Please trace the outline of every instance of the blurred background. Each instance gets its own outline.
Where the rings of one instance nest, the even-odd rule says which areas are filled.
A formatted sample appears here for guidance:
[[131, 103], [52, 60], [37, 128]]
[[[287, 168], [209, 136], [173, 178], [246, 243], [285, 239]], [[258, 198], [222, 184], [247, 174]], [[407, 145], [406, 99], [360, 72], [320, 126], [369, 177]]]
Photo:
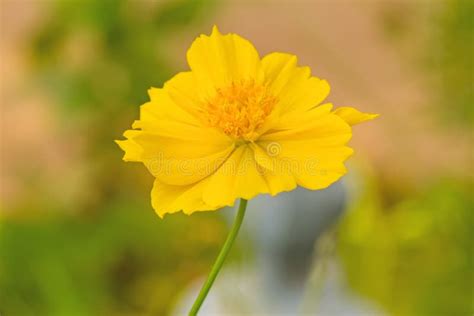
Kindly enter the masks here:
[[[350, 174], [327, 190], [316, 192], [300, 190], [279, 196], [278, 204], [264, 197], [251, 201], [244, 229], [225, 269], [203, 312], [209, 314], [270, 315], [258, 295], [270, 293], [268, 300], [284, 315], [308, 314], [339, 315], [474, 315], [473, 275], [474, 233], [473, 200], [473, 39], [474, 1], [279, 0], [231, 1], [186, 0], [100, 0], [2, 0], [0, 9], [1, 85], [0, 315], [182, 315], [214, 259], [228, 231], [233, 210], [199, 213], [189, 217], [180, 213], [161, 220], [153, 213], [149, 196], [153, 180], [142, 165], [122, 162], [122, 152], [114, 142], [138, 115], [139, 105], [147, 101], [147, 88], [160, 85], [173, 74], [186, 69], [185, 53], [192, 40], [201, 33], [209, 34], [214, 23], [224, 32], [236, 32], [252, 41], [262, 55], [278, 50], [297, 54], [300, 64], [310, 66], [316, 76], [329, 80], [332, 90], [329, 101], [382, 115], [377, 120], [357, 127], [351, 144], [357, 149], [349, 164]], [[216, 294], [231, 290], [238, 283], [247, 295], [236, 308], [222, 303]]]

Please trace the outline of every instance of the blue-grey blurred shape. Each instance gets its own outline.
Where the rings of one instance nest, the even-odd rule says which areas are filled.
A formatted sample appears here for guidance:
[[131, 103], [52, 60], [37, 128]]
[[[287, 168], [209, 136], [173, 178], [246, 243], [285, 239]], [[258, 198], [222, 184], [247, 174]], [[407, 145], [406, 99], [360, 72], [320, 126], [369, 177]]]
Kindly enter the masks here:
[[[324, 253], [320, 259], [315, 254], [316, 240], [334, 225], [342, 214], [345, 207], [346, 195], [343, 182], [339, 181], [325, 190], [312, 191], [301, 188], [272, 197], [267, 195], [261, 195], [249, 201], [243, 225], [237, 240], [252, 242], [253, 256], [245, 253], [241, 263], [225, 264], [198, 315], [309, 315], [320, 315], [329, 311], [331, 316], [346, 315], [349, 310], [355, 315], [375, 315], [359, 301], [346, 296], [341, 289], [337, 267], [323, 270], [321, 278], [314, 285], [314, 278], [310, 278], [311, 270], [320, 269], [319, 262], [332, 261]], [[183, 296], [176, 309], [175, 315], [186, 315], [204, 280], [196, 281]], [[235, 209], [223, 210], [231, 225], [235, 215]], [[309, 312], [303, 305], [316, 309]], [[310, 287], [317, 287], [321, 289], [313, 292]]]

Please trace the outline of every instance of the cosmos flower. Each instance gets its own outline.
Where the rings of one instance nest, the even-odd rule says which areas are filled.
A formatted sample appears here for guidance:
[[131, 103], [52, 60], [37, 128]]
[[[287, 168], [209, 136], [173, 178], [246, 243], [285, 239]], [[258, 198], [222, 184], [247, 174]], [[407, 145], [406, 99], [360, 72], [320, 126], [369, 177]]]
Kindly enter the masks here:
[[330, 103], [320, 105], [330, 92], [330, 85], [325, 81], [311, 75], [309, 67], [298, 67], [296, 56], [284, 53], [272, 53], [261, 58], [252, 43], [235, 34], [221, 34], [215, 26], [210, 36], [202, 35], [194, 41], [186, 54], [190, 71], [179, 73], [164, 84], [163, 88], [153, 88], [149, 90], [150, 101], [141, 106], [140, 117], [124, 135], [126, 140], [116, 141], [125, 152], [124, 161], [143, 162], [155, 178], [151, 195], [153, 207], [159, 216], [180, 211], [190, 214], [196, 211], [209, 211], [232, 205], [240, 198], [248, 200], [259, 194], [269, 194], [273, 196], [281, 192], [293, 190], [298, 186], [313, 190], [326, 188], [346, 173], [344, 162], [354, 151], [346, 145], [352, 136], [352, 125], [374, 118], [378, 115], [362, 113], [351, 107], [341, 107], [334, 110]]

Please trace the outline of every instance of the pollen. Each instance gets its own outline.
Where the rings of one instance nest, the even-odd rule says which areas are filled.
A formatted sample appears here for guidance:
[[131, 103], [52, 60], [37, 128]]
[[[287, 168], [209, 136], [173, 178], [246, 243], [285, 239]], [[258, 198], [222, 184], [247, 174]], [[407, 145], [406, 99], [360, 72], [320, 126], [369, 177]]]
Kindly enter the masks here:
[[269, 93], [266, 86], [259, 84], [252, 80], [246, 81], [234, 82], [226, 87], [217, 89], [215, 95], [205, 103], [205, 116], [209, 126], [218, 128], [228, 135], [236, 139], [251, 141], [255, 139], [258, 135], [257, 130], [264, 122], [267, 117], [272, 111], [277, 101], [275, 97]]

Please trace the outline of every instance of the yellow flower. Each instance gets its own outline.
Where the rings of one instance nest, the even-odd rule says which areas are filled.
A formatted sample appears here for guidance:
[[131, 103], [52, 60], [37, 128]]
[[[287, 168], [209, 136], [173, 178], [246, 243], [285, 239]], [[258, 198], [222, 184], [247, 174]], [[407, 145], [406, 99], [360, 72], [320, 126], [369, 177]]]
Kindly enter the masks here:
[[309, 67], [299, 67], [295, 56], [283, 53], [271, 53], [262, 58], [250, 42], [235, 34], [222, 35], [215, 26], [210, 36], [202, 35], [194, 41], [187, 53], [190, 71], [179, 73], [164, 84], [163, 88], [153, 88], [149, 90], [150, 101], [140, 107], [140, 120], [133, 122], [133, 129], [124, 133], [126, 140], [116, 142], [125, 152], [124, 160], [144, 163], [156, 179], [151, 194], [153, 207], [160, 216], [182, 210], [186, 215], [198, 211], [214, 210], [233, 205], [237, 198], [250, 199], [259, 194], [277, 194], [300, 186], [313, 190], [325, 188], [337, 180], [347, 172], [343, 162], [353, 153], [352, 149], [346, 146], [352, 134], [351, 125], [375, 118], [375, 114], [365, 114], [349, 107], [338, 108], [334, 112], [330, 103], [319, 105], [328, 95], [330, 88], [327, 82], [311, 75]]

